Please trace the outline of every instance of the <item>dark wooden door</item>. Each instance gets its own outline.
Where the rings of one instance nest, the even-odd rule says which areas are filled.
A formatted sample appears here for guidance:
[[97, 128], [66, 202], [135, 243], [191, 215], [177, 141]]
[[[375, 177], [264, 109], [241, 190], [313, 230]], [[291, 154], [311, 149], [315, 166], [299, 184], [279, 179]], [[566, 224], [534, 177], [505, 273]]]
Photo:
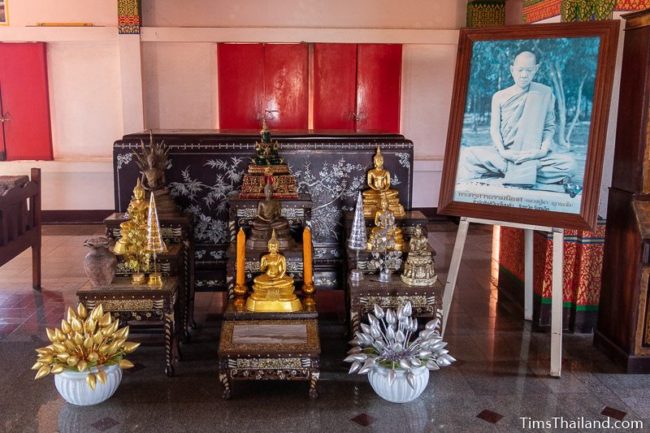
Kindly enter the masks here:
[[1, 113], [4, 136], [3, 137], [7, 160], [51, 160], [53, 156], [52, 147], [46, 57], [46, 45], [42, 43], [0, 43], [0, 86], [2, 101], [2, 108]]
[[313, 114], [313, 127], [317, 130], [344, 130], [353, 131], [355, 127], [356, 99], [357, 44], [339, 44], [317, 43], [314, 47], [313, 75], [314, 79], [313, 94], [314, 107]]

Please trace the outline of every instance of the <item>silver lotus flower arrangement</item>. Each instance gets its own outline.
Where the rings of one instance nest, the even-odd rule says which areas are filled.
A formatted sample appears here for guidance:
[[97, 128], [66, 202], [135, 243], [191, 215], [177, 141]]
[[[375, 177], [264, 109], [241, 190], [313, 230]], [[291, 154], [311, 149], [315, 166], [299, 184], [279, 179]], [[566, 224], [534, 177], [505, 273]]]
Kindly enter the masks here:
[[441, 326], [442, 310], [437, 311], [436, 318], [428, 322], [423, 330], [418, 332], [417, 319], [411, 317], [412, 307], [409, 301], [395, 311], [391, 309], [383, 310], [380, 306], [374, 305], [374, 314], [370, 313], [367, 315], [369, 324], [361, 323], [361, 331], [355, 332], [355, 338], [349, 342], [354, 346], [343, 361], [352, 363], [349, 373], [365, 374], [382, 367], [387, 370], [388, 381], [391, 385], [398, 376], [404, 376], [410, 387], [414, 388], [416, 380], [416, 370], [423, 370], [423, 366], [430, 370], [436, 370], [450, 365], [455, 361], [446, 348], [447, 344], [442, 339], [440, 332]]
[[371, 253], [372, 257], [368, 264], [368, 268], [375, 271], [379, 270], [380, 276], [380, 280], [385, 282], [390, 281], [390, 274], [396, 271], [401, 267], [402, 261], [402, 253], [399, 251], [390, 251], [378, 252], [374, 251]]

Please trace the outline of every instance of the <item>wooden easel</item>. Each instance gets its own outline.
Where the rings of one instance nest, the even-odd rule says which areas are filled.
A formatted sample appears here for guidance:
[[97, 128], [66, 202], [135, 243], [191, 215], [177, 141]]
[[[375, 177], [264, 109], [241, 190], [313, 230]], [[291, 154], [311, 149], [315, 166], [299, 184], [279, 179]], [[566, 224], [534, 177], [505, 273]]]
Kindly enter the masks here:
[[523, 229], [525, 234], [525, 297], [524, 320], [532, 320], [533, 310], [532, 306], [533, 296], [533, 230], [549, 232], [553, 233], [552, 280], [551, 353], [550, 376], [561, 377], [562, 349], [563, 268], [563, 246], [564, 230], [561, 229], [473, 218], [462, 217], [459, 225], [443, 295], [443, 311], [442, 334], [444, 334], [452, 300], [469, 225], [471, 223], [494, 225]]

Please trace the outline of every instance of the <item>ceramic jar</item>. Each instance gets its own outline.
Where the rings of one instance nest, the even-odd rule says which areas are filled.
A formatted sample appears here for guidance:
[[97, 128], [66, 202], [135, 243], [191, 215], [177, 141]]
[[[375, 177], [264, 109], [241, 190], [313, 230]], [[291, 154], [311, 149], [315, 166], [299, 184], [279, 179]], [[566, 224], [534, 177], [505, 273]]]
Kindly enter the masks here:
[[110, 250], [110, 241], [105, 237], [99, 237], [86, 240], [83, 244], [91, 249], [84, 258], [84, 269], [87, 276], [93, 286], [102, 286], [109, 285], [113, 280], [115, 276], [117, 265], [117, 258]]
[[368, 374], [369, 382], [376, 393], [385, 400], [396, 403], [402, 403], [409, 402], [416, 399], [424, 390], [428, 384], [429, 376], [429, 370], [424, 366], [413, 369], [414, 377], [414, 386], [409, 385], [406, 376], [406, 371], [401, 369], [395, 369], [396, 376], [392, 384], [389, 382], [388, 373], [389, 369], [379, 366], [375, 366]]
[[65, 401], [75, 405], [86, 406], [100, 403], [111, 397], [117, 389], [122, 379], [122, 371], [117, 364], [101, 367], [105, 372], [107, 376], [105, 385], [97, 381], [94, 389], [90, 388], [86, 381], [87, 374], [98, 371], [95, 367], [90, 371], [79, 372], [66, 370], [55, 375], [55, 384], [56, 388]]

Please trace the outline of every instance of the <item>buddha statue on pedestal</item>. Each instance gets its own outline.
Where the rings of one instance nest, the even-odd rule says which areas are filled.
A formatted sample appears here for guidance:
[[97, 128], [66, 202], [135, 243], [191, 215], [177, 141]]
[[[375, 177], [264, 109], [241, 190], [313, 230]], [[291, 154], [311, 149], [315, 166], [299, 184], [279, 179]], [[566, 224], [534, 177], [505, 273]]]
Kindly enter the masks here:
[[404, 251], [404, 239], [401, 229], [395, 223], [395, 217], [393, 213], [390, 209], [388, 199], [384, 196], [380, 196], [380, 209], [375, 212], [375, 227], [372, 228], [368, 240], [368, 250], [373, 251], [377, 251], [377, 245], [386, 245], [385, 250]]
[[380, 209], [380, 201], [382, 196], [387, 197], [389, 208], [396, 218], [401, 218], [405, 216], [405, 212], [403, 207], [399, 201], [399, 194], [397, 190], [391, 188], [390, 174], [383, 166], [384, 160], [379, 147], [377, 147], [377, 151], [373, 158], [374, 168], [368, 171], [367, 182], [370, 189], [363, 191], [363, 201], [364, 217], [371, 218], [375, 215], [376, 211]]
[[264, 117], [262, 128], [260, 132], [260, 141], [255, 143], [255, 147], [256, 155], [252, 158], [242, 181], [240, 194], [240, 198], [257, 199], [264, 197], [264, 188], [270, 177], [274, 185], [273, 195], [275, 198], [292, 199], [298, 199], [297, 183], [296, 179], [290, 172], [289, 167], [285, 161], [279, 154], [279, 143], [271, 139], [271, 135]]
[[261, 258], [260, 265], [260, 269], [263, 273], [253, 279], [252, 294], [247, 298], [245, 306], [246, 310], [256, 312], [293, 312], [302, 310], [302, 304], [295, 294], [294, 279], [290, 276], [286, 275], [286, 260], [284, 256], [279, 253], [279, 245], [273, 230], [271, 238], [268, 242], [268, 253]]
[[256, 157], [253, 158], [254, 163], [259, 166], [277, 166], [285, 164], [284, 159], [278, 154], [279, 146], [277, 141], [271, 141], [271, 135], [266, 122], [266, 118], [263, 118], [263, 124], [260, 133], [261, 140], [255, 143]]
[[265, 195], [265, 200], [258, 202], [257, 215], [250, 223], [251, 231], [251, 235], [247, 241], [247, 247], [250, 249], [260, 249], [265, 248], [273, 232], [275, 232], [279, 248], [284, 250], [292, 246], [293, 242], [290, 235], [290, 227], [287, 219], [281, 216], [281, 205], [279, 201], [272, 198], [273, 192], [273, 187], [271, 182], [268, 181], [264, 189]]
[[154, 194], [157, 205], [158, 214], [163, 217], [180, 215], [174, 201], [171, 197], [169, 189], [166, 185], [165, 173], [168, 163], [168, 154], [169, 150], [164, 144], [164, 142], [156, 143], [151, 133], [149, 142], [146, 146], [143, 141], [140, 142], [141, 146], [139, 152], [134, 152], [135, 159], [141, 174], [144, 180], [144, 188]]
[[401, 278], [406, 284], [414, 286], [429, 286], [434, 284], [437, 279], [434, 268], [432, 253], [429, 249], [427, 240], [423, 235], [422, 228], [419, 224], [415, 229], [413, 237], [409, 240], [409, 251]]

